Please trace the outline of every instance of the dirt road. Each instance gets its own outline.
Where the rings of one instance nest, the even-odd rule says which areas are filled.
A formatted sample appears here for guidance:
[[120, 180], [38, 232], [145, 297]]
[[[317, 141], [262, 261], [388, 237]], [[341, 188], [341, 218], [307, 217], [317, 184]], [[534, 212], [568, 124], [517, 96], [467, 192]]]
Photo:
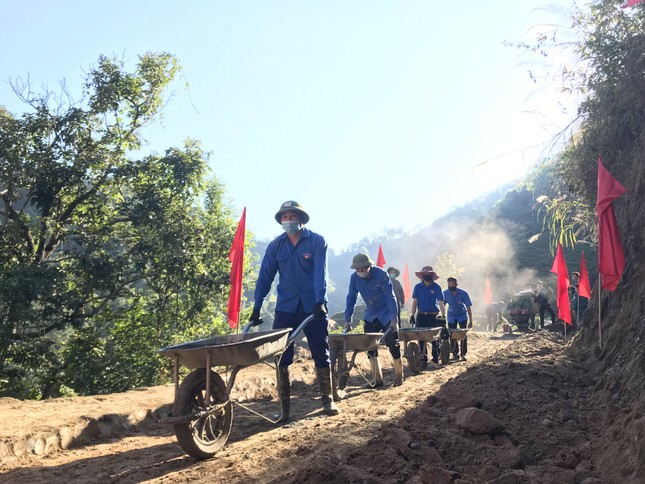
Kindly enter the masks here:
[[[602, 419], [592, 397], [593, 381], [584, 367], [568, 360], [562, 352], [562, 344], [546, 334], [503, 337], [489, 333], [470, 334], [468, 361], [454, 361], [446, 367], [411, 376], [406, 368], [406, 381], [402, 387], [386, 387], [394, 378], [388, 352], [381, 351], [386, 388], [377, 390], [365, 389], [359, 376], [349, 377], [348, 397], [339, 404], [342, 414], [331, 418], [322, 414], [312, 361], [304, 358], [295, 364], [291, 423], [276, 427], [236, 407], [232, 432], [227, 446], [211, 460], [199, 462], [185, 455], [176, 442], [171, 429], [154, 421], [167, 410], [151, 404], [172, 401], [172, 386], [118, 394], [41, 402], [0, 401], [0, 419], [11, 427], [1, 431], [6, 443], [8, 433], [38, 437], [88, 415], [88, 409], [101, 405], [104, 427], [98, 417], [95, 430], [85, 437], [89, 445], [37, 455], [11, 456], [6, 451], [0, 465], [6, 482], [185, 482], [189, 481], [262, 482], [509, 482], [606, 482], [592, 461], [598, 450], [591, 442], [601, 435]], [[269, 414], [277, 411], [273, 371], [266, 365], [258, 365], [241, 371], [233, 394], [246, 399], [256, 411]], [[465, 407], [479, 408], [502, 425], [502, 430], [479, 433], [460, 421], [459, 410]], [[358, 363], [367, 370], [367, 360], [361, 355]]]

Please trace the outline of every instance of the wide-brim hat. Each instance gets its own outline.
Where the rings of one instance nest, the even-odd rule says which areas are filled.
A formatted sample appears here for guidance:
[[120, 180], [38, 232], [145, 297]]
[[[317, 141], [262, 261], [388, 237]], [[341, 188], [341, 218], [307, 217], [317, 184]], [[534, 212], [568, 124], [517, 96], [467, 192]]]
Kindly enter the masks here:
[[374, 265], [374, 263], [367, 254], [363, 253], [359, 253], [353, 257], [351, 268], [353, 269], [364, 268]]
[[395, 277], [395, 278], [399, 276], [400, 275], [400, 271], [394, 267], [391, 266], [387, 268], [386, 272], [388, 273], [393, 272]]
[[432, 276], [433, 281], [435, 281], [440, 278], [439, 277], [436, 273], [431, 266], [424, 266], [419, 272], [415, 272], [415, 275], [420, 279], [422, 279], [424, 275], [429, 274]]
[[298, 213], [301, 218], [301, 222], [303, 225], [309, 222], [309, 216], [304, 209], [304, 207], [297, 201], [290, 200], [283, 203], [278, 211], [275, 215], [275, 220], [281, 225], [281, 218], [283, 213], [287, 211], [292, 211]]

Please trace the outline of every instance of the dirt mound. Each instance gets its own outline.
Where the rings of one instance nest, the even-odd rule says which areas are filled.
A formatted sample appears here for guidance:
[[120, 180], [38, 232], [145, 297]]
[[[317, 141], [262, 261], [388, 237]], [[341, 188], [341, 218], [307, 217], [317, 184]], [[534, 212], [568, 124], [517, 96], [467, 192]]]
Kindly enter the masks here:
[[[314, 465], [290, 476], [287, 482], [357, 482], [376, 483], [385, 482], [460, 483], [473, 482], [518, 483], [541, 482], [549, 483], [642, 482], [642, 471], [623, 459], [597, 466], [597, 458], [607, 451], [603, 441], [609, 437], [605, 428], [605, 417], [613, 412], [600, 405], [594, 391], [595, 382], [587, 367], [568, 358], [561, 344], [552, 336], [542, 333], [524, 337], [478, 366], [470, 368], [456, 379], [450, 381], [421, 405], [407, 412], [401, 421], [385, 425], [365, 446], [354, 449], [336, 463], [324, 457]], [[481, 425], [480, 417], [500, 424], [488, 428]]]

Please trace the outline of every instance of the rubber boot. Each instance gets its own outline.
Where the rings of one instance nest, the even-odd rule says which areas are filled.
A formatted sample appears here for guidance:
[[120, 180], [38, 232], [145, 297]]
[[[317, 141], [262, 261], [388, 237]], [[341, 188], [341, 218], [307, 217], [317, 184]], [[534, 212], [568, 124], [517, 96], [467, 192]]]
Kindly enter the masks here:
[[339, 409], [334, 402], [332, 397], [331, 368], [322, 368], [316, 367], [316, 372], [320, 388], [324, 413], [328, 415], [336, 415], [339, 413]]
[[291, 388], [289, 370], [289, 366], [278, 366], [277, 372], [278, 378], [278, 388], [281, 407], [281, 413], [278, 417], [278, 423], [283, 423], [288, 421], [290, 414], [290, 392]]
[[382, 372], [380, 364], [378, 357], [369, 357], [371, 367], [371, 371], [374, 382], [374, 385], [370, 388], [383, 387], [383, 379]]
[[404, 377], [403, 374], [403, 365], [402, 360], [403, 359], [399, 358], [397, 359], [393, 359], [393, 364], [395, 372], [394, 386], [401, 386], [403, 382]]

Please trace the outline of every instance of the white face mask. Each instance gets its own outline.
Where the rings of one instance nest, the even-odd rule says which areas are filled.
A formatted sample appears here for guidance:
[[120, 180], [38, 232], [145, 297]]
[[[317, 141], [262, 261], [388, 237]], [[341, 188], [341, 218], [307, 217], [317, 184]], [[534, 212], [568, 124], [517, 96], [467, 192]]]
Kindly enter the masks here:
[[368, 271], [362, 272], [356, 272], [357, 275], [362, 278], [367, 278], [369, 274], [369, 269]]
[[282, 221], [281, 224], [284, 231], [288, 234], [294, 234], [298, 232], [302, 227], [302, 226], [299, 221]]

